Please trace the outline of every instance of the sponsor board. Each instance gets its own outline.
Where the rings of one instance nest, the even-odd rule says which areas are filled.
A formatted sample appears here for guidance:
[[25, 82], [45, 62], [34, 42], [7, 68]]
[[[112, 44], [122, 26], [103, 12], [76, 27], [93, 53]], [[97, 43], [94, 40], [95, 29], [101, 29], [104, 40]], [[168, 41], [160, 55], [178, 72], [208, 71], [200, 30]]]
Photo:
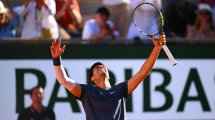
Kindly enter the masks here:
[[[215, 119], [215, 93], [214, 95], [215, 87], [215, 59], [181, 59], [177, 60], [178, 64], [174, 68], [167, 59], [163, 60], [159, 59], [156, 63], [153, 69], [149, 75], [127, 99], [127, 104], [126, 102], [128, 120], [139, 120], [176, 119], [180, 120], [197, 119]], [[58, 84], [54, 72], [52, 62], [51, 60], [39, 59], [41, 60], [0, 60], [0, 96], [1, 100], [0, 102], [1, 120], [14, 120], [18, 117], [18, 112], [25, 107], [30, 106], [31, 102], [29, 95], [29, 90], [34, 86], [39, 84], [45, 87], [45, 92], [44, 105], [53, 108], [56, 114], [57, 120], [81, 120], [85, 119], [85, 114], [80, 102], [74, 99], [68, 91], [66, 91], [64, 87]], [[94, 62], [101, 61], [108, 67], [111, 77], [111, 83], [116, 84], [127, 80], [139, 70], [145, 59], [76, 59], [74, 60], [70, 59], [66, 59], [62, 62], [66, 70], [69, 77], [80, 83], [87, 83], [90, 67]]]

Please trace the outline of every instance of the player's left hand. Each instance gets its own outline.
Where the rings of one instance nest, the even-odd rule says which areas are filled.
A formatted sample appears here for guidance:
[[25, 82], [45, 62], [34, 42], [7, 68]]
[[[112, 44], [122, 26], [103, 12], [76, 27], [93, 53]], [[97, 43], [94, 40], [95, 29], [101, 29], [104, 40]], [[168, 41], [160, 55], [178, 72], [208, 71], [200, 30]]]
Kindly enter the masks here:
[[164, 32], [163, 31], [162, 35], [159, 36], [158, 39], [156, 39], [154, 34], [152, 37], [153, 42], [156, 47], [162, 48], [162, 45], [166, 44], [166, 36]]

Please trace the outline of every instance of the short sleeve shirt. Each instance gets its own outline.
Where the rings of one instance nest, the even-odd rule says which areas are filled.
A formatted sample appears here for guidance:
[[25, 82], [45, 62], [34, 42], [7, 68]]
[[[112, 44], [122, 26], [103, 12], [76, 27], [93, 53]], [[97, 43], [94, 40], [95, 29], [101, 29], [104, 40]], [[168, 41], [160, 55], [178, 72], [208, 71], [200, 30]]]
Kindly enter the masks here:
[[80, 98], [77, 98], [81, 101], [85, 111], [86, 115], [86, 120], [126, 120], [126, 114], [125, 103], [125, 99], [128, 95], [128, 91], [127, 82], [123, 82], [113, 86], [110, 89], [106, 90], [100, 88], [94, 85], [85, 85], [81, 84], [81, 89], [82, 89]]
[[[82, 39], [90, 39], [92, 35], [99, 35], [101, 31], [101, 30], [98, 24], [95, 19], [90, 19], [85, 22], [82, 35]], [[114, 28], [114, 25], [112, 21], [108, 20], [107, 23], [110, 27], [110, 28]], [[119, 35], [118, 31], [115, 31], [114, 34], [115, 36], [119, 36]], [[108, 35], [103, 39], [108, 39], [111, 37]]]
[[20, 22], [20, 17], [17, 15], [15, 16], [9, 20], [8, 24], [0, 26], [0, 37], [2, 38], [11, 37], [15, 37], [15, 31], [18, 26], [19, 26]]

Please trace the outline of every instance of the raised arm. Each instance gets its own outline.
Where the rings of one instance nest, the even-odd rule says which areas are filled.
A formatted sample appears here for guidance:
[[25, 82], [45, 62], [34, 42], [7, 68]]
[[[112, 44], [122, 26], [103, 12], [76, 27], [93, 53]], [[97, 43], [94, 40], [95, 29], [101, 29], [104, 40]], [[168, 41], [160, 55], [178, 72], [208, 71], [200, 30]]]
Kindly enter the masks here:
[[[139, 71], [129, 80], [128, 81], [128, 94], [130, 94], [140, 83], [140, 82], [144, 80], [150, 72], [155, 63], [157, 58], [158, 58], [159, 53], [162, 48], [162, 45], [159, 44], [155, 38], [155, 35], [154, 37], [153, 35], [152, 40], [155, 46], [154, 47], [150, 55], [143, 65], [141, 67]], [[163, 43], [167, 42], [166, 41], [165, 35], [164, 34], [157, 39]]]
[[50, 47], [51, 53], [53, 60], [55, 73], [57, 78], [58, 82], [70, 91], [74, 96], [79, 97], [80, 97], [81, 93], [81, 86], [73, 80], [67, 76], [67, 75], [63, 66], [62, 64], [61, 66], [61, 56], [64, 52], [66, 45], [63, 45], [61, 49], [61, 39], [58, 39], [58, 43], [56, 40], [53, 41], [51, 46]]

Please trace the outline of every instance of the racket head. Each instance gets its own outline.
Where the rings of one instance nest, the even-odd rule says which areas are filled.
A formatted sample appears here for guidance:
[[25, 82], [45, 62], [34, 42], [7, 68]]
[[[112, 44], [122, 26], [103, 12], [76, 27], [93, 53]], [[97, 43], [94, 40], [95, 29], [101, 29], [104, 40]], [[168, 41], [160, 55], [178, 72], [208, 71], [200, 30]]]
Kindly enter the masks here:
[[158, 7], [151, 3], [144, 2], [144, 3], [139, 4], [134, 10], [132, 17], [133, 22], [138, 31], [144, 35], [149, 36], [147, 37], [152, 37], [154, 35], [159, 35], [163, 33], [164, 21], [162, 13], [159, 9]]

